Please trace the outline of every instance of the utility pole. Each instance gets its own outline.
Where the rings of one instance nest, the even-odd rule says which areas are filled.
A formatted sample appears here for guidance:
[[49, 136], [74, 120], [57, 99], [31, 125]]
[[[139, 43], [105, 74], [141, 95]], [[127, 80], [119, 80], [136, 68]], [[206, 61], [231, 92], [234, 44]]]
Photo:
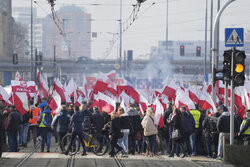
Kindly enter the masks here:
[[120, 75], [122, 72], [121, 68], [122, 64], [122, 0], [120, 0], [120, 44], [119, 53], [119, 57], [120, 71]]
[[[217, 36], [218, 38], [217, 44], [218, 54], [216, 59], [217, 63], [216, 62], [216, 67], [218, 70], [219, 64], [218, 66], [219, 62], [219, 51], [220, 37], [220, 19], [218, 22]], [[220, 0], [218, 0], [217, 8], [217, 12], [219, 12], [220, 8]]]
[[212, 45], [213, 35], [212, 37], [213, 33], [213, 0], [211, 0], [211, 11], [210, 15], [211, 13], [210, 18], [210, 64], [209, 68], [210, 66], [209, 70], [210, 68], [210, 72], [212, 75], [212, 68], [213, 68], [211, 64], [212, 64]]
[[31, 61], [31, 70], [30, 68], [31, 72], [31, 80], [33, 80], [33, 74], [34, 76], [33, 71], [33, 0], [31, 0], [31, 38], [30, 47]]
[[205, 49], [204, 64], [204, 78], [206, 82], [207, 80], [207, 62], [206, 64], [207, 60], [207, 27], [208, 13], [207, 8], [208, 10], [208, 0], [206, 0], [206, 4], [205, 19]]
[[167, 0], [166, 6], [167, 4], [166, 9], [166, 50], [168, 50], [168, 22], [169, 8], [169, 0]]
[[213, 35], [213, 40], [212, 57], [212, 81], [213, 79], [212, 84], [213, 82], [212, 87], [212, 98], [214, 103], [216, 103], [216, 92], [215, 81], [215, 77], [216, 63], [217, 65], [216, 60], [216, 58], [218, 54], [218, 50], [217, 46], [218, 38], [217, 33], [219, 20], [223, 12], [229, 4], [230, 4], [234, 1], [236, 0], [229, 0], [227, 1], [226, 1], [222, 8], [221, 8], [217, 14], [214, 22]]
[[57, 77], [56, 70], [56, 45], [53, 46], [54, 52], [54, 65], [53, 63], [54, 69], [54, 77]]
[[230, 145], [233, 145], [234, 143], [234, 81], [233, 77], [234, 71], [234, 53], [236, 48], [234, 46], [232, 49], [231, 67], [231, 94], [230, 101], [231, 99], [230, 106]]

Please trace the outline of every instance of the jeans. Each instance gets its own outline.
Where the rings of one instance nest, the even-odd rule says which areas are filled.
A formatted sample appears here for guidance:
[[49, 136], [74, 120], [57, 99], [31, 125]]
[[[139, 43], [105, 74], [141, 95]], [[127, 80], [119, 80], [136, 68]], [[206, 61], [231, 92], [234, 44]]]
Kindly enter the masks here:
[[19, 145], [23, 143], [23, 124], [20, 124], [19, 127], [19, 131], [18, 132], [19, 138], [18, 143]]
[[126, 154], [128, 154], [128, 139], [129, 131], [123, 131], [123, 138], [118, 139], [118, 144], [122, 147]]
[[59, 145], [62, 152], [63, 150], [63, 146], [62, 148], [63, 144], [65, 145], [65, 143], [63, 143], [62, 142], [63, 137], [68, 133], [57, 132], [57, 133], [59, 140]]
[[156, 140], [156, 135], [152, 135], [150, 136], [146, 136], [147, 146], [147, 150], [152, 153], [155, 154]]
[[51, 129], [50, 127], [42, 127], [41, 129], [40, 127], [42, 140], [41, 151], [43, 152], [44, 150], [45, 144], [46, 142], [47, 147], [47, 151], [50, 151], [51, 137], [52, 134]]
[[10, 144], [10, 148], [11, 152], [18, 152], [18, 146], [17, 135], [18, 131], [13, 131], [15, 132], [8, 132], [8, 136]]
[[192, 154], [191, 150], [190, 139], [190, 133], [185, 133], [183, 134], [183, 138], [185, 145], [187, 154], [191, 155]]
[[225, 136], [226, 140], [229, 140], [230, 138], [230, 133], [219, 133], [219, 137], [218, 148], [218, 152], [217, 157], [222, 159], [223, 157], [223, 136]]
[[192, 155], [197, 155], [197, 150], [196, 146], [197, 142], [196, 144], [197, 140], [198, 129], [195, 129], [195, 132], [192, 133], [190, 137], [191, 147], [192, 151]]
[[31, 127], [30, 125], [30, 128], [32, 132], [32, 137], [34, 145], [35, 146], [36, 146], [37, 136], [38, 127], [36, 125], [32, 125]]
[[82, 145], [83, 149], [83, 153], [86, 154], [86, 150], [84, 141], [83, 140], [83, 136], [81, 132], [72, 132], [71, 137], [71, 139], [70, 144], [69, 144], [67, 149], [66, 152], [67, 154], [69, 152], [72, 146], [74, 141], [75, 141], [76, 137], [78, 136]]
[[207, 154], [208, 156], [212, 156], [211, 142], [211, 138], [209, 137], [205, 137], [206, 147]]
[[111, 139], [110, 143], [111, 145], [111, 150], [109, 154], [111, 155], [109, 156], [114, 156], [116, 154], [115, 149], [115, 148], [119, 151], [123, 150], [122, 147], [121, 147], [117, 144], [118, 140], [119, 139], [115, 136], [112, 136]]
[[129, 154], [133, 154], [134, 155], [135, 154], [136, 140], [136, 133], [131, 133], [133, 134], [129, 134], [129, 138], [128, 143]]
[[27, 139], [29, 127], [29, 123], [25, 123], [23, 126], [23, 143], [27, 144]]

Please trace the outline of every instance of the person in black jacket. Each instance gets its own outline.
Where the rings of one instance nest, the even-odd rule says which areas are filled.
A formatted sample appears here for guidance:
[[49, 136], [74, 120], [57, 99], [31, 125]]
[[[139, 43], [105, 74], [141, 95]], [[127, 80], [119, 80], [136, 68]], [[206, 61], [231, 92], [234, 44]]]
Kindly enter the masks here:
[[[229, 140], [230, 136], [230, 113], [229, 113], [227, 108], [225, 107], [223, 107], [223, 112], [219, 118], [218, 120], [217, 127], [219, 134], [219, 140], [218, 147], [217, 160], [221, 160], [223, 157], [223, 136], [225, 136], [226, 140]], [[234, 116], [234, 125], [235, 129], [234, 130], [236, 134], [236, 127], [238, 127], [237, 122]]]
[[173, 114], [171, 120], [169, 119], [167, 120], [171, 125], [173, 129], [172, 135], [174, 132], [174, 131], [178, 130], [179, 138], [176, 139], [172, 138], [172, 149], [170, 154], [169, 157], [174, 157], [174, 153], [176, 149], [177, 144], [179, 144], [181, 149], [181, 151], [183, 154], [182, 158], [184, 158], [186, 155], [186, 153], [184, 149], [184, 144], [183, 139], [181, 135], [182, 135], [181, 127], [182, 119], [182, 115], [179, 109], [175, 108], [173, 111]]
[[[119, 146], [117, 142], [118, 142], [118, 139], [123, 137], [121, 131], [120, 123], [120, 119], [117, 116], [116, 112], [114, 110], [111, 114], [111, 116], [110, 131], [109, 135], [111, 147], [111, 150], [109, 154], [112, 157], [114, 157], [115, 154], [123, 150], [122, 147]], [[115, 151], [115, 147], [118, 151], [116, 153]]]
[[15, 106], [11, 106], [10, 114], [8, 115], [8, 119], [7, 128], [8, 136], [10, 143], [10, 151], [13, 152], [18, 152], [18, 147], [17, 138], [18, 128], [21, 122], [21, 115], [18, 111], [17, 113]]
[[[141, 120], [140, 116], [138, 112], [135, 108], [132, 107], [134, 106], [129, 105], [128, 107], [128, 111], [127, 111], [129, 119], [130, 130], [129, 137], [128, 145], [129, 153], [130, 154], [134, 155], [135, 154], [136, 142], [136, 138], [137, 132], [141, 130], [142, 128], [141, 124]], [[154, 143], [154, 148], [156, 144], [157, 143]]]
[[187, 110], [185, 106], [181, 106], [183, 107], [180, 107], [180, 110], [182, 114], [182, 117], [181, 128], [183, 135], [183, 140], [185, 144], [186, 149], [185, 149], [187, 152], [187, 154], [191, 155], [192, 152], [190, 142], [190, 138], [191, 134], [195, 131], [195, 121], [191, 113], [188, 111]]
[[211, 143], [211, 135], [210, 137], [211, 132], [210, 127], [210, 118], [208, 114], [209, 110], [206, 113], [206, 117], [204, 119], [202, 123], [203, 132], [205, 139], [206, 146], [207, 156], [209, 158], [211, 158], [212, 154]]
[[62, 147], [62, 141], [63, 137], [67, 134], [69, 127], [70, 119], [70, 115], [69, 115], [67, 110], [66, 105], [63, 104], [62, 106], [62, 110], [55, 116], [52, 122], [52, 130], [56, 130], [57, 134], [59, 138], [59, 145], [61, 149], [62, 150], [63, 150]]
[[99, 111], [98, 107], [95, 107], [93, 111], [92, 118], [92, 124], [95, 129], [97, 132], [97, 133], [101, 134], [102, 130], [104, 126], [104, 118], [103, 116]]

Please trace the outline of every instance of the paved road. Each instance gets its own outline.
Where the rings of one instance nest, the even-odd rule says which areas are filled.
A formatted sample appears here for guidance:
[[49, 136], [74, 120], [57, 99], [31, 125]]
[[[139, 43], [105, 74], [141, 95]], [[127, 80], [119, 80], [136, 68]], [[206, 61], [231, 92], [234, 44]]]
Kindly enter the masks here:
[[[217, 161], [213, 159], [209, 159], [205, 157], [189, 157], [184, 159], [176, 157], [174, 158], [170, 158], [167, 156], [146, 157], [143, 155], [137, 155], [133, 156], [129, 156], [128, 158], [123, 158], [120, 156], [117, 157], [122, 167], [183, 167], [233, 167], [233, 165], [226, 164], [220, 161]], [[60, 153], [60, 150], [52, 138], [52, 145], [50, 154], [46, 152], [42, 153], [40, 152], [40, 148], [24, 162], [21, 166], [26, 167], [68, 167], [71, 162], [71, 157]], [[103, 156], [96, 156], [92, 153], [88, 153], [88, 156], [82, 156], [79, 154], [76, 155], [74, 161], [73, 166], [78, 167], [82, 166], [87, 167], [119, 167], [116, 160], [114, 158], [110, 158], [107, 154]], [[26, 148], [21, 148], [19, 153], [12, 153], [8, 152], [4, 153], [2, 159], [0, 159], [0, 167], [14, 167], [26, 157], [34, 148], [31, 144]]]

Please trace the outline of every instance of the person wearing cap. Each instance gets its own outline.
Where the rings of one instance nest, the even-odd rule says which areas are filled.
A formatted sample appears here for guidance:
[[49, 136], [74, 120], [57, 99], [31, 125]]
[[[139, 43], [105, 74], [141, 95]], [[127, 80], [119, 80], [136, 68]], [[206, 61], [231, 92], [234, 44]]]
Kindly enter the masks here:
[[[217, 123], [217, 127], [219, 134], [218, 151], [217, 156], [217, 160], [222, 160], [223, 156], [223, 138], [225, 135], [226, 140], [229, 140], [230, 136], [230, 111], [229, 113], [227, 107], [224, 106], [223, 108], [223, 112], [219, 118]], [[234, 123], [235, 127], [234, 131], [236, 132], [237, 122], [234, 116]]]
[[238, 136], [241, 136], [242, 135], [244, 141], [244, 145], [248, 145], [250, 140], [250, 110], [247, 110], [246, 112], [246, 116], [244, 120], [243, 120], [241, 125], [240, 128], [240, 133], [239, 131]]
[[19, 125], [20, 125], [22, 120], [20, 119], [22, 118], [21, 114], [17, 111], [16, 110], [15, 106], [13, 104], [10, 109], [10, 114], [9, 112], [8, 119], [7, 128], [8, 136], [10, 144], [10, 151], [13, 152], [18, 152], [18, 145], [17, 136]]
[[62, 141], [63, 137], [67, 134], [69, 128], [70, 120], [70, 115], [68, 113], [66, 105], [63, 102], [62, 106], [62, 109], [54, 118], [52, 122], [51, 128], [53, 129], [51, 130], [55, 130], [58, 136], [59, 140], [59, 145], [62, 151], [63, 151], [62, 146]]

